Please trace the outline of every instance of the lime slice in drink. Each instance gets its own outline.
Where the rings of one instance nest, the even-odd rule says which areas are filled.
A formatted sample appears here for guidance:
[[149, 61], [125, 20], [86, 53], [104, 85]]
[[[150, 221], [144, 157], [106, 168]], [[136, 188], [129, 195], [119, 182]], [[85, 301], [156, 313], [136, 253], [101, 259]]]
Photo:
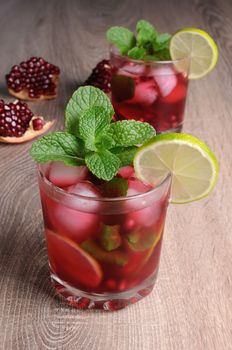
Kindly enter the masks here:
[[188, 56], [191, 58], [190, 70], [189, 79], [198, 79], [208, 74], [215, 66], [217, 62], [218, 56], [218, 49], [216, 44], [209, 34], [202, 30], [194, 28], [185, 28], [176, 32], [172, 37], [170, 43], [170, 53], [173, 60], [176, 60]]
[[134, 166], [137, 177], [143, 181], [155, 185], [161, 182], [170, 173], [172, 174], [171, 203], [185, 203], [197, 200], [208, 195], [214, 187], [217, 178], [218, 170], [218, 163], [215, 156], [208, 146], [197, 138], [191, 135], [174, 133], [164, 134], [156, 136], [145, 145], [142, 146], [137, 152], [134, 159]]

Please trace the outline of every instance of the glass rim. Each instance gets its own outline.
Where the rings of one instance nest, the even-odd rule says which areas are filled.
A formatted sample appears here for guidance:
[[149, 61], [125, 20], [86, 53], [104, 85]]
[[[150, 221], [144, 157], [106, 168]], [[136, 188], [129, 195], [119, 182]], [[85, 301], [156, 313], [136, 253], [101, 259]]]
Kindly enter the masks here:
[[160, 182], [159, 182], [157, 186], [146, 192], [130, 196], [114, 197], [91, 197], [78, 194], [72, 192], [68, 192], [61, 188], [53, 184], [46, 177], [43, 173], [41, 169], [42, 164], [37, 164], [37, 169], [38, 175], [45, 183], [47, 185], [53, 190], [53, 193], [56, 192], [60, 194], [65, 195], [69, 197], [74, 197], [79, 198], [83, 200], [88, 200], [95, 202], [120, 202], [137, 199], [141, 199], [149, 195], [155, 194], [171, 177], [172, 175], [170, 171]]
[[181, 58], [173, 60], [172, 59], [168, 60], [148, 60], [134, 59], [129, 57], [125, 55], [123, 55], [116, 51], [116, 50], [113, 44], [110, 44], [110, 54], [112, 54], [116, 57], [118, 58], [122, 58], [130, 62], [131, 62], [139, 64], [164, 64], [173, 64], [178, 63], [185, 60], [189, 60], [190, 62], [191, 56], [192, 55], [187, 55]]

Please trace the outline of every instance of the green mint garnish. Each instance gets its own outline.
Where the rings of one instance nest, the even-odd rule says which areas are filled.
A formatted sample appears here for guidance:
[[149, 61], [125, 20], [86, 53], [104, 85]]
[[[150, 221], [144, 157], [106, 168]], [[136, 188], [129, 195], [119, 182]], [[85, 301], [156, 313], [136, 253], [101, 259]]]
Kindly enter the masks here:
[[149, 124], [131, 120], [112, 122], [112, 118], [114, 111], [109, 99], [102, 91], [97, 88], [86, 86], [78, 89], [73, 95], [67, 106], [65, 120], [66, 132], [55, 132], [42, 137], [34, 143], [30, 151], [31, 156], [38, 162], [57, 161], [63, 161], [66, 165], [76, 166], [85, 164], [94, 175], [101, 179], [109, 181], [116, 175], [120, 167], [132, 164], [137, 147], [152, 138], [155, 134], [154, 128]]
[[115, 176], [121, 164], [119, 158], [108, 150], [101, 150], [103, 151], [93, 152], [91, 153], [86, 155], [85, 160], [87, 166], [92, 173], [99, 178], [109, 181], [110, 180]]
[[127, 100], [133, 98], [135, 91], [135, 83], [133, 79], [129, 77], [121, 75], [116, 75], [112, 77], [112, 81], [111, 83], [112, 87], [114, 90], [114, 98], [115, 98], [117, 102], [121, 102], [125, 100]]
[[114, 111], [109, 98], [104, 92], [91, 86], [87, 86], [85, 87], [81, 87], [74, 92], [72, 96], [67, 105], [65, 113], [65, 123], [66, 131], [74, 135], [78, 136], [79, 128], [79, 119], [82, 114], [92, 107], [96, 107], [96, 106], [104, 108], [108, 114], [109, 120], [111, 120]]
[[134, 157], [137, 150], [137, 146], [132, 146], [130, 147], [116, 147], [112, 149], [111, 148], [111, 152], [115, 154], [120, 160], [121, 164], [121, 166], [124, 166], [131, 165], [133, 162]]
[[117, 177], [114, 178], [107, 182], [103, 182], [99, 187], [100, 187], [103, 197], [107, 197], [110, 198], [126, 196], [127, 195], [128, 187], [128, 181], [125, 179]]
[[119, 248], [122, 242], [122, 239], [119, 232], [119, 226], [111, 226], [105, 225], [101, 233], [100, 237], [100, 241], [103, 248], [107, 251], [111, 251], [116, 249]]
[[146, 49], [146, 53], [148, 54], [152, 54], [153, 52], [153, 43], [155, 42], [158, 35], [158, 34], [153, 26], [148, 22], [144, 20], [139, 20], [136, 26], [137, 34], [137, 42], [138, 46], [144, 47]]
[[145, 139], [149, 140], [152, 136], [153, 135], [154, 137], [154, 129], [147, 123], [137, 121], [133, 120], [122, 120], [124, 121], [119, 121], [115, 123], [111, 123], [109, 126], [108, 131], [111, 135], [113, 140], [115, 141], [115, 145], [118, 146], [122, 146], [127, 147], [139, 144], [143, 144]]
[[161, 234], [156, 232], [147, 230], [148, 231], [135, 231], [129, 234], [128, 234], [126, 238], [131, 249], [135, 251], [141, 252], [145, 250], [149, 249], [153, 247], [154, 248], [159, 241], [161, 236]]
[[144, 55], [146, 54], [146, 50], [142, 47], [135, 47], [130, 50], [129, 50], [127, 55], [129, 55], [127, 56], [133, 59], [143, 59]]
[[171, 40], [171, 35], [168, 33], [164, 33], [157, 36], [155, 42], [153, 44], [153, 48], [155, 52], [160, 51], [164, 49], [168, 49], [169, 48], [170, 38]]
[[116, 46], [119, 50], [122, 55], [127, 54], [128, 51], [135, 46], [136, 40], [134, 34], [129, 30], [127, 28], [115, 26], [108, 29], [106, 34], [108, 41]]
[[55, 132], [44, 136], [39, 140], [33, 143], [30, 152], [32, 156], [36, 161], [41, 163], [46, 162], [51, 160], [58, 161], [63, 161], [67, 165], [75, 166], [79, 165], [83, 165], [85, 163], [82, 152], [83, 148], [83, 142], [75, 137], [75, 136], [65, 132]]
[[106, 35], [109, 42], [110, 42], [116, 46], [121, 54], [129, 57], [133, 59], [144, 60], [169, 60], [170, 56], [169, 47], [171, 35], [168, 33], [163, 33], [159, 34], [154, 27], [154, 26], [147, 21], [143, 20], [138, 21], [136, 26], [137, 36], [135, 37], [133, 33], [126, 28], [120, 27], [113, 27], [108, 30]]
[[93, 240], [89, 239], [80, 244], [80, 247], [90, 254], [99, 261], [111, 264], [122, 266], [126, 265], [128, 261], [128, 257], [126, 253], [122, 251], [112, 250], [114, 251], [106, 251], [102, 248], [96, 243]]
[[82, 114], [79, 119], [79, 130], [80, 138], [85, 141], [85, 149], [92, 151], [97, 151], [101, 143], [101, 136], [104, 136], [104, 128], [110, 124], [112, 114], [109, 119], [109, 114], [105, 108], [103, 107], [94, 106], [86, 111]]

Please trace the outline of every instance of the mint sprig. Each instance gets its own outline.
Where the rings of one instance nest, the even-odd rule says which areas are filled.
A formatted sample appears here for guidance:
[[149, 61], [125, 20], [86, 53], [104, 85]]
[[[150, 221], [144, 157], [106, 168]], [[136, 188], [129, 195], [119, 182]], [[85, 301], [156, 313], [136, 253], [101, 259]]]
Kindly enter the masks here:
[[100, 145], [101, 141], [101, 138], [102, 132], [107, 125], [109, 125], [111, 118], [109, 120], [109, 115], [107, 111], [104, 107], [94, 106], [93, 106], [80, 116], [79, 121], [79, 131], [80, 137], [85, 143], [85, 148], [88, 150], [93, 151], [97, 151], [98, 149], [98, 142]]
[[155, 134], [154, 128], [149, 124], [131, 120], [112, 122], [113, 108], [107, 96], [98, 88], [86, 86], [78, 89], [73, 95], [67, 106], [65, 120], [66, 132], [55, 132], [42, 137], [34, 143], [30, 151], [31, 156], [38, 162], [57, 161], [63, 161], [66, 165], [76, 166], [85, 164], [94, 175], [101, 179], [109, 181], [114, 177], [121, 166], [132, 164], [137, 147], [152, 138]]
[[86, 87], [81, 87], [74, 92], [66, 107], [65, 114], [65, 123], [66, 131], [74, 135], [78, 136], [79, 130], [79, 119], [82, 114], [92, 107], [103, 107], [107, 112], [110, 121], [114, 112], [114, 111], [112, 106], [110, 100], [106, 94], [99, 89], [97, 89], [91, 86], [84, 86]]
[[131, 31], [126, 28], [118, 26], [114, 26], [107, 30], [107, 31], [106, 35], [109, 42], [117, 46], [121, 54], [127, 54], [128, 51], [135, 46], [136, 42], [136, 40], [134, 35]]
[[86, 155], [85, 160], [87, 166], [92, 173], [99, 178], [105, 180], [109, 181], [110, 180], [115, 176], [120, 166], [120, 159], [115, 155], [108, 150], [102, 150], [97, 152], [88, 154]]
[[161, 33], [159, 34], [152, 24], [147, 21], [143, 20], [138, 20], [136, 27], [137, 35], [135, 36], [131, 31], [126, 28], [122, 27], [112, 27], [108, 29], [106, 34], [108, 41], [116, 46], [121, 54], [129, 57], [133, 59], [146, 60], [166, 60], [171, 58], [170, 56], [169, 47], [171, 35], [168, 33]]
[[85, 162], [83, 156], [83, 142], [79, 139], [75, 137], [75, 136], [65, 132], [55, 132], [44, 136], [33, 144], [30, 151], [31, 156], [38, 162], [41, 163], [47, 162], [52, 160], [55, 161], [63, 161], [67, 165], [75, 166], [79, 165], [83, 165]]
[[109, 127], [107, 132], [111, 134], [112, 138], [115, 142], [115, 145], [127, 147], [139, 144], [143, 144], [145, 139], [149, 140], [153, 135], [154, 137], [154, 129], [147, 123], [142, 122], [133, 120], [125, 120], [123, 121], [119, 121], [115, 123], [111, 123]]

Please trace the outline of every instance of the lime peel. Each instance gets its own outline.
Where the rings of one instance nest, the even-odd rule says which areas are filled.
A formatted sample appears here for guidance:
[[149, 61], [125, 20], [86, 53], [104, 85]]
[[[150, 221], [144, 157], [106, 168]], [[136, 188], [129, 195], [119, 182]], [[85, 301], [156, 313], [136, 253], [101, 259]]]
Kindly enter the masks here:
[[185, 57], [189, 56], [191, 59], [191, 63], [189, 75], [189, 79], [198, 79], [206, 75], [213, 70], [217, 62], [218, 58], [218, 49], [216, 43], [208, 33], [200, 29], [194, 28], [183, 28], [175, 33], [172, 37], [170, 43], [170, 53], [173, 60], [176, 60]]
[[214, 154], [206, 144], [194, 136], [188, 134], [170, 133], [156, 136], [138, 150], [134, 159], [134, 166], [137, 177], [143, 181], [156, 185], [165, 179], [168, 174], [172, 173], [171, 202], [181, 204], [198, 200], [208, 195], [214, 187], [217, 179], [218, 171], [218, 161]]

